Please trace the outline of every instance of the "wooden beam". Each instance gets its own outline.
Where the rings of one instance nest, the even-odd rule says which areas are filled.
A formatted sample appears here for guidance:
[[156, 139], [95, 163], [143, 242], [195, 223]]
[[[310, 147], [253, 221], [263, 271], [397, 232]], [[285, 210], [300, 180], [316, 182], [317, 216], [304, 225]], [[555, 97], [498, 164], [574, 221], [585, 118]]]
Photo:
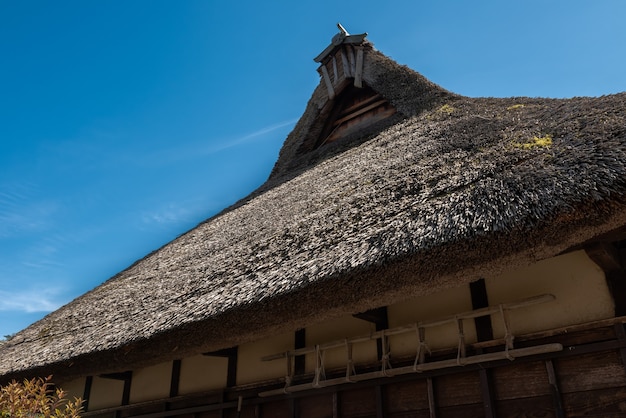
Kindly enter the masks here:
[[123, 372], [114, 373], [102, 374], [98, 376], [105, 379], [107, 379], [125, 381], [131, 378], [132, 376], [132, 371], [127, 371]]
[[203, 353], [203, 355], [208, 356], [225, 357], [228, 359], [227, 372], [227, 387], [231, 387], [236, 385], [237, 364], [238, 354], [238, 347], [231, 347], [233, 348], [224, 349], [211, 352]]
[[613, 298], [615, 306], [615, 316], [621, 316], [626, 315], [626, 271], [624, 268], [623, 258], [619, 249], [612, 244], [604, 242], [596, 242], [586, 246], [585, 250], [590, 259], [600, 267], [604, 271], [606, 281]]
[[[488, 295], [487, 293], [485, 280], [481, 278], [481, 279], [470, 283], [470, 290], [472, 303], [472, 307], [474, 310], [487, 307], [489, 306]], [[493, 332], [491, 318], [490, 316], [484, 316], [480, 317], [474, 318], [478, 341], [486, 341], [493, 340]]]
[[332, 394], [332, 417], [335, 418], [339, 418], [339, 392], [335, 391]]
[[93, 376], [87, 376], [86, 379], [82, 398], [83, 400], [83, 407], [84, 411], [88, 411], [89, 405], [89, 400], [91, 392], [91, 390], [93, 382]]
[[[352, 315], [356, 318], [370, 322], [375, 324], [375, 330], [380, 331], [385, 330], [389, 328], [388, 318], [387, 307], [382, 307], [378, 308]], [[382, 343], [382, 339], [376, 339], [377, 351], [378, 359], [382, 359], [383, 350]]]
[[[306, 347], [306, 332], [304, 328], [295, 331], [294, 342], [294, 349], [302, 348]], [[305, 355], [294, 356], [294, 375], [303, 375], [305, 372], [305, 362], [306, 358]]]
[[170, 386], [170, 392], [169, 396], [172, 397], [178, 396], [179, 392], [181, 365], [182, 361], [179, 359], [173, 361], [172, 366]]
[[605, 243], [593, 243], [584, 248], [588, 256], [606, 273], [622, 270], [623, 266], [620, 257], [619, 250], [612, 244], [604, 242]]

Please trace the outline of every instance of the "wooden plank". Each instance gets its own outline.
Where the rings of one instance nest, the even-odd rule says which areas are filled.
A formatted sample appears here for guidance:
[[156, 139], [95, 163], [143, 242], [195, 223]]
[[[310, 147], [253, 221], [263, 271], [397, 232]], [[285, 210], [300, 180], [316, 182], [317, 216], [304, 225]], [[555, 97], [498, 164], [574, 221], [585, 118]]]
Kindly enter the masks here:
[[358, 116], [363, 114], [385, 103], [386, 103], [386, 99], [381, 99], [350, 114], [333, 122], [333, 126], [336, 126], [342, 123], [355, 118]]
[[548, 380], [552, 390], [552, 396], [555, 414], [557, 418], [563, 418], [565, 417], [559, 385], [554, 365], [552, 360], [546, 360], [545, 363], [548, 376]]
[[336, 391], [332, 393], [332, 417], [335, 418], [339, 418], [339, 393]]
[[496, 408], [498, 416], [504, 417], [537, 418], [556, 418], [553, 409], [552, 400], [551, 396], [547, 395], [546, 396], [534, 397], [529, 398], [509, 399], [500, 401], [496, 401]]
[[333, 394], [316, 394], [314, 393], [310, 395], [311, 396], [299, 398], [297, 404], [297, 416], [300, 418], [306, 418], [329, 417], [333, 415]]
[[531, 397], [549, 396], [551, 391], [544, 363], [539, 361], [527, 362], [516, 362], [506, 366], [492, 369], [492, 379], [494, 390], [494, 395], [497, 400], [504, 400]]
[[289, 406], [289, 402], [285, 399], [280, 400], [266, 403], [263, 404], [263, 417], [280, 418], [290, 418], [289, 411], [290, 413]]
[[345, 418], [368, 416], [376, 416], [376, 397], [375, 390], [372, 386], [367, 388], [365, 388], [346, 390], [341, 392], [340, 413], [340, 417]]
[[614, 387], [626, 386], [626, 374], [617, 350], [611, 350], [612, 351], [596, 352], [575, 356], [559, 358], [555, 361], [555, 365], [559, 371], [560, 383], [560, 389], [562, 394], [575, 392], [587, 391]]
[[333, 83], [335, 86], [339, 84], [340, 78], [338, 72], [337, 64], [335, 56], [333, 56], [332, 59], [332, 65], [334, 77], [334, 83]]
[[429, 405], [427, 381], [432, 383], [432, 379], [417, 379], [410, 381], [386, 384], [384, 387], [386, 404], [386, 410], [391, 414], [396, 413], [429, 409]]
[[173, 360], [172, 367], [170, 383], [170, 391], [169, 395], [171, 399], [179, 394], [180, 373], [181, 368], [181, 359]]
[[478, 404], [482, 405], [482, 398], [480, 388], [480, 382], [478, 373], [474, 372], [463, 372], [459, 374], [439, 376], [435, 381], [435, 387], [436, 402], [439, 409], [450, 406], [461, 405]]
[[623, 418], [626, 410], [626, 387], [618, 387], [616, 388], [609, 388], [600, 390], [563, 394], [563, 400], [566, 416], [571, 418], [584, 417]]
[[448, 407], [443, 407], [439, 409], [439, 418], [484, 418], [483, 406], [480, 402], [479, 404], [459, 405]]

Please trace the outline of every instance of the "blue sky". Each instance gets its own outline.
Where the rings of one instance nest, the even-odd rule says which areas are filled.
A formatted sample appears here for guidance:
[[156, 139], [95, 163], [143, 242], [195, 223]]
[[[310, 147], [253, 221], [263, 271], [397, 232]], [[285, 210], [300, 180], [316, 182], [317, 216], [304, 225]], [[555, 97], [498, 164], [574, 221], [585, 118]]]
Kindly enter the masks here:
[[569, 1], [532, 0], [523, 2], [481, 1], [296, 2], [292, 1], [64, 1], [0, 0], [0, 337], [15, 332], [99, 284], [137, 260], [249, 193], [267, 178], [284, 138], [298, 119], [319, 79], [312, 59], [328, 45], [340, 21], [350, 33], [367, 33], [377, 49], [448, 89], [469, 96], [527, 96], [566, 97], [610, 94], [626, 90], [626, 4], [623, 0]]

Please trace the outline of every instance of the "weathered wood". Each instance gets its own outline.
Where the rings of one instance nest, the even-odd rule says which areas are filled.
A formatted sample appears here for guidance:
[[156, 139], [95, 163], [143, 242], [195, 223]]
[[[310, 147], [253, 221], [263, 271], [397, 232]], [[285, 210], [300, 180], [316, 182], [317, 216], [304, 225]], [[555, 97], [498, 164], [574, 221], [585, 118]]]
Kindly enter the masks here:
[[339, 51], [342, 63], [344, 75], [346, 78], [351, 77], [352, 77], [352, 72], [351, 74], [350, 66], [346, 52], [344, 48]]
[[338, 71], [337, 64], [335, 56], [333, 56], [331, 61], [333, 70], [334, 80], [333, 84], [338, 86], [340, 79]]
[[362, 108], [359, 109], [333, 122], [333, 126], [336, 126], [342, 123], [355, 118], [358, 116], [363, 114], [386, 103], [386, 99], [382, 99]]
[[480, 388], [484, 411], [484, 416], [487, 418], [495, 418], [496, 416], [493, 391], [493, 387], [489, 370], [484, 369], [480, 369], [478, 373], [479, 374]]
[[372, 386], [368, 388], [365, 388], [346, 390], [341, 393], [340, 404], [340, 417], [345, 418], [368, 416], [376, 416], [376, 397], [375, 390]]
[[332, 417], [335, 418], [339, 418], [339, 393], [336, 391], [332, 393]]
[[500, 401], [496, 401], [496, 408], [498, 416], [510, 418], [556, 418], [553, 410], [552, 399], [550, 395], [537, 397], [513, 399], [504, 400]]
[[433, 380], [432, 378], [427, 378], [426, 382], [427, 386], [428, 405], [429, 415], [430, 418], [437, 418], [438, 414], [437, 413], [437, 404], [436, 397]]
[[626, 374], [617, 350], [598, 352], [556, 359], [555, 365], [559, 371], [560, 383], [561, 394], [609, 388], [613, 387], [626, 386]]
[[622, 348], [620, 348], [620, 355], [623, 367], [624, 367], [626, 371], [626, 332], [624, 324], [615, 324], [614, 327], [616, 336], [618, 340], [622, 345]]
[[322, 394], [299, 398], [297, 406], [298, 412], [297, 416], [300, 418], [308, 418], [329, 417], [333, 416], [333, 394]]
[[421, 410], [425, 410], [429, 408], [428, 388], [428, 380], [432, 383], [432, 379], [418, 379], [410, 381], [395, 383], [389, 383], [384, 386], [387, 413], [391, 414]]
[[441, 418], [484, 418], [483, 405], [479, 403], [478, 404], [458, 405], [453, 406], [449, 407], [443, 407], [439, 408], [438, 417]]
[[335, 97], [335, 91], [327, 69], [323, 64], [320, 68], [321, 74], [326, 86], [329, 99], [329, 100], [333, 100]]
[[626, 387], [618, 387], [591, 391], [563, 394], [563, 400], [566, 416], [570, 418], [585, 417], [624, 418], [626, 409]]
[[277, 401], [269, 402], [263, 404], [263, 416], [271, 418], [290, 418], [289, 411], [289, 404], [288, 400], [279, 400]]
[[480, 388], [480, 382], [478, 374], [474, 372], [464, 372], [453, 375], [440, 376], [434, 381], [435, 387], [436, 402], [439, 409], [450, 406], [459, 405], [479, 404], [482, 405], [482, 400]]
[[358, 88], [362, 88], [363, 86], [362, 80], [363, 72], [364, 52], [362, 47], [356, 47], [357, 52], [356, 55], [356, 69], [354, 79], [354, 86]]
[[531, 362], [514, 362], [502, 367], [497, 367], [492, 369], [492, 380], [494, 389], [494, 393], [496, 400], [504, 400], [531, 397], [538, 397], [551, 395], [551, 391], [544, 363], [536, 360]]
[[565, 417], [559, 385], [553, 361], [551, 360], [546, 360], [545, 364], [548, 377], [548, 381], [551, 387], [553, 403], [556, 417], [559, 418], [563, 418]]

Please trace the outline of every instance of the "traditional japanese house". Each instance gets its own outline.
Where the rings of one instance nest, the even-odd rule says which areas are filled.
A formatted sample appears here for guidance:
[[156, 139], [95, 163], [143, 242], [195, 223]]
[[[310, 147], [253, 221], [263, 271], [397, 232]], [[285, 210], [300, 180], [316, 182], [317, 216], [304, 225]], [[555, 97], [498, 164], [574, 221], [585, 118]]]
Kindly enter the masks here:
[[318, 57], [320, 81], [294, 130], [288, 136], [268, 181], [254, 193], [127, 268], [98, 287], [22, 331], [0, 347], [1, 381], [53, 374], [55, 382], [76, 396], [85, 397], [86, 417], [368, 417], [619, 416], [626, 411], [626, 258], [626, 94], [570, 99], [513, 98], [470, 98], [451, 93], [375, 50], [364, 34], [352, 36], [342, 29]]

